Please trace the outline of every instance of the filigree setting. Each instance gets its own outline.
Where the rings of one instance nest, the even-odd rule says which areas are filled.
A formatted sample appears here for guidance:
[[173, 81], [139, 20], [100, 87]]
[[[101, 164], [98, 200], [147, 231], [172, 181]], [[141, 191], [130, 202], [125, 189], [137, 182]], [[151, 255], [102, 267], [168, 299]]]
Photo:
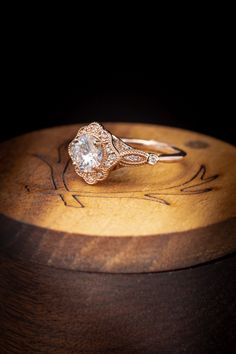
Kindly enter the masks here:
[[[112, 141], [112, 137], [111, 133], [104, 128], [101, 124], [95, 122], [81, 128], [80, 128], [76, 136], [69, 145], [68, 151], [71, 158], [77, 174], [85, 180], [89, 184], [94, 184], [98, 182], [106, 179], [110, 171], [118, 164], [121, 159], [120, 155], [114, 146]], [[88, 155], [90, 159], [88, 163], [86, 168], [82, 168], [83, 165], [78, 162], [77, 154], [75, 152], [75, 147], [79, 147], [76, 150], [80, 152], [82, 159], [88, 159]], [[81, 152], [82, 140], [85, 135], [88, 141], [90, 138], [90, 150], [89, 146], [85, 146], [86, 154]], [[92, 152], [91, 144], [98, 146], [98, 152], [97, 152], [95, 147]], [[99, 154], [100, 158], [98, 160], [98, 155]]]
[[[186, 154], [186, 152], [169, 144], [154, 140], [150, 140], [131, 138], [118, 138], [106, 129], [100, 123], [94, 122], [80, 128], [76, 136], [69, 145], [69, 154], [71, 158], [77, 174], [81, 177], [89, 184], [94, 184], [107, 178], [111, 170], [126, 167], [138, 166], [146, 164], [151, 165], [155, 165], [160, 161], [170, 162], [181, 160]], [[137, 145], [144, 149], [150, 148], [153, 151], [149, 152], [134, 148]]]
[[[69, 172], [70, 160], [68, 157], [67, 149], [69, 142], [67, 140], [55, 147], [57, 152], [56, 157], [50, 150], [47, 155], [39, 153], [33, 153], [32, 156], [36, 158], [48, 168], [50, 179], [52, 183], [51, 187], [47, 188], [43, 188], [37, 185], [25, 184], [25, 191], [28, 193], [37, 193], [48, 196], [57, 197], [61, 200], [66, 207], [83, 208], [87, 206], [85, 201], [91, 198], [97, 198], [101, 199], [106, 198], [123, 199], [127, 200], [132, 199], [141, 200], [153, 203], [157, 203], [163, 206], [172, 206], [172, 196], [181, 198], [191, 196], [196, 196], [217, 190], [218, 187], [213, 182], [219, 178], [219, 174], [208, 175], [206, 164], [200, 164], [195, 171], [190, 172], [190, 176], [186, 171], [186, 176], [184, 180], [178, 181], [173, 185], [166, 185], [161, 188], [154, 184], [150, 190], [143, 190], [140, 186], [134, 191], [131, 189], [127, 191], [120, 190], [113, 192], [104, 190], [93, 193], [79, 188], [72, 189], [70, 186], [70, 176]], [[115, 145], [116, 150], [133, 151], [132, 147], [125, 144], [122, 140], [117, 138], [112, 135], [112, 145]], [[87, 178], [89, 179], [89, 174]]]

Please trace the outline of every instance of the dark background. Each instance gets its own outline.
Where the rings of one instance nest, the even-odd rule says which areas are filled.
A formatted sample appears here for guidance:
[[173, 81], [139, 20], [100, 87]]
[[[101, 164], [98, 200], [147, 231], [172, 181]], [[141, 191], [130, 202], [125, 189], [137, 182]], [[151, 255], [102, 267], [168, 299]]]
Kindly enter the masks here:
[[[228, 76], [221, 70], [216, 71], [214, 67], [198, 67], [195, 61], [195, 65], [188, 67], [181, 66], [173, 68], [168, 67], [147, 71], [107, 71], [98, 69], [94, 71], [88, 70], [59, 70], [48, 76], [41, 89], [35, 91], [31, 86], [22, 94], [21, 105], [17, 114], [20, 118], [15, 120], [13, 125], [11, 118], [6, 120], [6, 129], [1, 129], [1, 141], [29, 131], [57, 125], [83, 122], [100, 121], [98, 122], [118, 121], [147, 122], [180, 127], [204, 133], [235, 144], [235, 131], [233, 121], [234, 113], [232, 107], [230, 95], [228, 88]], [[44, 102], [47, 103], [44, 111]]]

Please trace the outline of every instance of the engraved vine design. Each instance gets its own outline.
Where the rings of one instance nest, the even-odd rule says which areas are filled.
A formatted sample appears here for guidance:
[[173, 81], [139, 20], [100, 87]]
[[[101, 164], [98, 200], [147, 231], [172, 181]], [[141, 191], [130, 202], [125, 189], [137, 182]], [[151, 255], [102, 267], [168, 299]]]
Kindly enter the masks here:
[[57, 157], [53, 159], [52, 157], [36, 153], [31, 155], [38, 159], [47, 166], [50, 172], [50, 176], [52, 185], [52, 189], [38, 189], [25, 184], [25, 190], [28, 192], [38, 192], [50, 195], [57, 196], [63, 203], [67, 207], [80, 208], [84, 208], [85, 204], [81, 202], [80, 197], [93, 198], [126, 198], [139, 199], [159, 203], [163, 205], [170, 206], [171, 204], [169, 196], [176, 195], [183, 196], [192, 195], [210, 192], [214, 188], [209, 184], [220, 176], [217, 174], [211, 176], [207, 176], [207, 172], [206, 165], [201, 164], [196, 172], [189, 178], [185, 181], [178, 184], [159, 189], [152, 192], [142, 193], [142, 191], [118, 192], [80, 192], [77, 190], [71, 190], [66, 181], [66, 175], [71, 161], [69, 157], [68, 158], [67, 148], [69, 141], [66, 141], [59, 145], [57, 149]]

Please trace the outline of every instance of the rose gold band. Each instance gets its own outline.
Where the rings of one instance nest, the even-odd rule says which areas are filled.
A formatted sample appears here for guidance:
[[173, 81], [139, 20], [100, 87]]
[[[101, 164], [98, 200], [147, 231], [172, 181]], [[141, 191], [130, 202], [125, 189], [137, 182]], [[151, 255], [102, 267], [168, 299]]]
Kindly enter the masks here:
[[186, 152], [174, 146], [161, 142], [154, 140], [137, 139], [131, 138], [120, 138], [123, 142], [127, 144], [132, 146], [143, 147], [145, 150], [156, 151], [159, 159], [159, 162], [175, 162], [180, 160], [184, 157], [186, 156]]

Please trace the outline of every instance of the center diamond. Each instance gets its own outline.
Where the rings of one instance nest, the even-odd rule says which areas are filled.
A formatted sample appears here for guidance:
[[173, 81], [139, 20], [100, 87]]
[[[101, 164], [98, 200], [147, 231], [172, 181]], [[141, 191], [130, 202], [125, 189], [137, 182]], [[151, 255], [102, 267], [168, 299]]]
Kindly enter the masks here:
[[91, 135], [87, 134], [84, 134], [79, 137], [77, 141], [72, 145], [71, 150], [73, 157], [74, 162], [77, 164], [81, 172], [91, 172], [94, 168], [99, 167], [100, 164], [103, 158], [103, 150], [101, 144], [97, 139], [97, 138]]

